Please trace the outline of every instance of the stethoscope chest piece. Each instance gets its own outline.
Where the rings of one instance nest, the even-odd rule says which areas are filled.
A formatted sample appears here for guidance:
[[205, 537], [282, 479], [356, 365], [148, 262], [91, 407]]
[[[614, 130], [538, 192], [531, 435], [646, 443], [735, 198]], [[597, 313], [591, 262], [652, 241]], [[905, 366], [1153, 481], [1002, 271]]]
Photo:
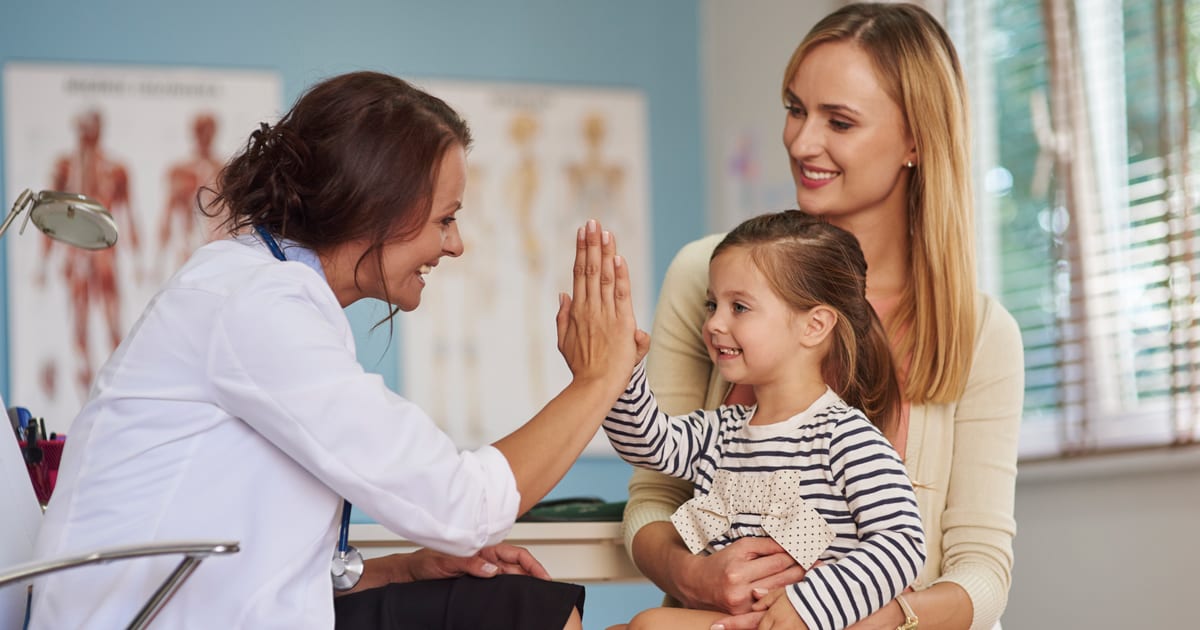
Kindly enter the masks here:
[[364, 560], [362, 554], [353, 546], [349, 544], [348, 538], [351, 510], [351, 505], [349, 501], [344, 501], [338, 544], [333, 555], [331, 566], [331, 576], [334, 589], [338, 591], [350, 590], [357, 584], [363, 573], [364, 567]]
[[344, 591], [352, 589], [357, 584], [363, 573], [364, 567], [363, 555], [353, 546], [349, 544], [348, 537], [351, 513], [351, 505], [348, 500], [344, 500], [338, 542], [331, 564], [331, 576], [334, 589], [338, 591]]
[[332, 582], [335, 590], [342, 591], [351, 589], [357, 584], [363, 573], [364, 561], [361, 553], [354, 546], [348, 546], [344, 551], [340, 549], [334, 552], [331, 569]]

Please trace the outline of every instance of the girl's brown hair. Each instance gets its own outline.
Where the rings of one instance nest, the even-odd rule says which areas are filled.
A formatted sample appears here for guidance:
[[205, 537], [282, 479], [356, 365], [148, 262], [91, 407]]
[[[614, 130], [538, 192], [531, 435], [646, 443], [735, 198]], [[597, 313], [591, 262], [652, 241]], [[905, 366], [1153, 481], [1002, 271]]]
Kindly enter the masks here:
[[743, 248], [777, 295], [795, 311], [802, 312], [823, 304], [838, 313], [832, 339], [832, 349], [823, 361], [822, 369], [825, 379], [842, 399], [861, 410], [882, 432], [890, 431], [899, 418], [901, 395], [886, 334], [880, 320], [866, 297], [866, 261], [856, 238], [849, 232], [803, 212], [791, 210], [754, 217], [738, 225], [716, 246], [712, 258], [731, 248]]

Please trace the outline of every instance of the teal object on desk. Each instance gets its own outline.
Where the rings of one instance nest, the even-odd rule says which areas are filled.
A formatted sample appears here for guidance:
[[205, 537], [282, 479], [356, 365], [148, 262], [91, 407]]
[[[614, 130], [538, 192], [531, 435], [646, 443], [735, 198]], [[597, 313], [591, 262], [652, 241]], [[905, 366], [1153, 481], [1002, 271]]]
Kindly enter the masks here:
[[540, 502], [516, 521], [521, 522], [618, 522], [622, 520], [626, 501], [606, 502], [599, 498], [591, 497], [573, 497]]

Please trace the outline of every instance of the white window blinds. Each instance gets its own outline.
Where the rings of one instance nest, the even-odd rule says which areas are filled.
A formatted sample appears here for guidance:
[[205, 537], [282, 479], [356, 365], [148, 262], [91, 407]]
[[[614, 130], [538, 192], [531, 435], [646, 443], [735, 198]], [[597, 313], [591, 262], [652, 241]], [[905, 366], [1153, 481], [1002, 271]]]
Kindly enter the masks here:
[[1200, 0], [949, 0], [945, 21], [960, 50], [971, 93], [982, 286], [1005, 304], [1022, 325], [1027, 365], [1022, 457], [1030, 458], [1194, 442], [1200, 438], [1200, 255], [1197, 166], [1200, 162]]

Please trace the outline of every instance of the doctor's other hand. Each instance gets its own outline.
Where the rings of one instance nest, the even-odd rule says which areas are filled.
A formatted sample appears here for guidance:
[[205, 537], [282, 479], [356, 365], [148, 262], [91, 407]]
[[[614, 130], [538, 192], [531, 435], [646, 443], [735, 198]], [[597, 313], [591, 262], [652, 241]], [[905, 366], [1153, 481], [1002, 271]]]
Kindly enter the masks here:
[[627, 264], [617, 253], [616, 238], [593, 219], [577, 232], [572, 295], [560, 294], [560, 305], [556, 318], [558, 348], [576, 379], [610, 378], [614, 366], [627, 366], [620, 376], [625, 380], [649, 348], [649, 335], [638, 329], [632, 305], [630, 277]]
[[408, 555], [407, 572], [400, 574], [394, 581], [413, 581], [439, 579], [469, 575], [482, 578], [489, 578], [501, 574], [524, 575], [550, 580], [550, 575], [528, 550], [522, 547], [502, 543], [484, 548], [474, 555], [467, 557], [459, 557], [428, 549], [421, 549]]

